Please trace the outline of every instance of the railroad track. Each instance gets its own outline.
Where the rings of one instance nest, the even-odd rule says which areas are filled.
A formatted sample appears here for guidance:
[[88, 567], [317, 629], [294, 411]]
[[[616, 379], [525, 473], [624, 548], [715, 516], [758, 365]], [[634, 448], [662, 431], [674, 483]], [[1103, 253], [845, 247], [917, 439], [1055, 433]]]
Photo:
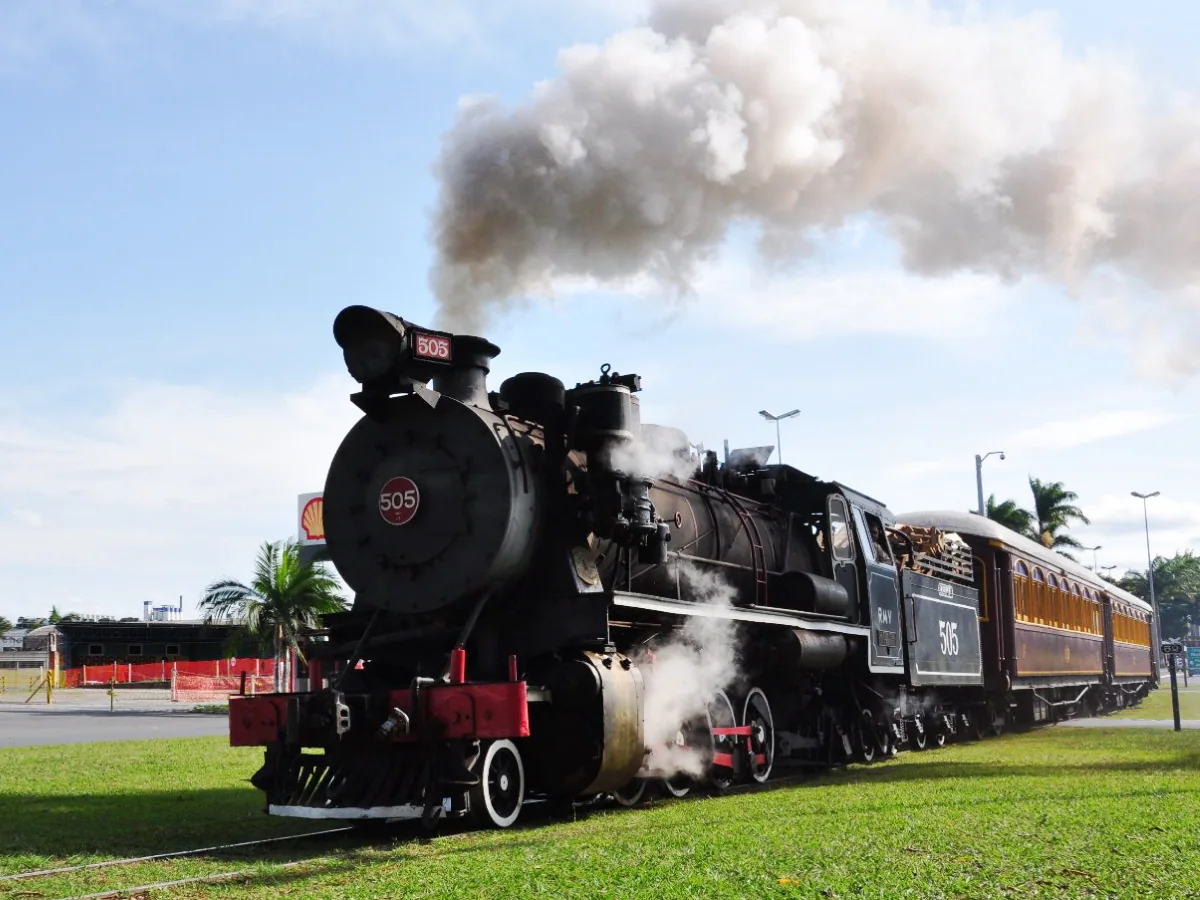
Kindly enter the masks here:
[[97, 869], [197, 855], [204, 853], [216, 853], [237, 848], [260, 846], [355, 831], [352, 826], [298, 834], [231, 843], [187, 850], [110, 860], [49, 869], [37, 870], [0, 876], [0, 882], [18, 881], [64, 874], [80, 871]]

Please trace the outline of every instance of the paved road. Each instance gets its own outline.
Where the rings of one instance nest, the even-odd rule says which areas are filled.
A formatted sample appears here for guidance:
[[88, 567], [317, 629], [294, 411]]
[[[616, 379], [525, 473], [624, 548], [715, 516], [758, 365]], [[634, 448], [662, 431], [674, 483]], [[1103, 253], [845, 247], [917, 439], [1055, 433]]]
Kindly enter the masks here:
[[52, 706], [35, 700], [29, 704], [0, 700], [0, 747], [31, 746], [223, 735], [228, 735], [227, 718], [223, 715], [191, 713], [194, 704], [172, 704], [168, 698], [148, 697], [136, 698], [118, 696], [115, 710], [109, 711], [107, 695], [81, 696], [85, 692], [62, 692], [55, 695]]

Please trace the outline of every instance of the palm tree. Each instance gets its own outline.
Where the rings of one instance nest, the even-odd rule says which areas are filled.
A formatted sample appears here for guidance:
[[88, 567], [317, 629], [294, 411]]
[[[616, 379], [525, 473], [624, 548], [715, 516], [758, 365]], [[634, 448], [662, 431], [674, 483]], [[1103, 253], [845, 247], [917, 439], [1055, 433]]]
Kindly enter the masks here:
[[[1160, 631], [1165, 637], [1187, 634], [1192, 623], [1200, 620], [1200, 557], [1191, 550], [1177, 553], [1170, 559], [1158, 555], [1153, 561], [1153, 578], [1156, 598], [1161, 619]], [[1118, 582], [1119, 586], [1145, 600], [1149, 601], [1149, 588], [1145, 571], [1130, 571]]]
[[275, 691], [281, 691], [287, 683], [283, 671], [287, 650], [295, 652], [303, 659], [299, 646], [299, 638], [304, 630], [319, 626], [321, 615], [346, 609], [346, 602], [339, 594], [337, 582], [320, 563], [301, 564], [297, 542], [287, 541], [274, 543], [264, 542], [259, 551], [250, 585], [227, 579], [210, 584], [198, 606], [207, 612], [206, 621], [233, 619], [241, 623], [243, 635], [273, 648], [275, 662]]
[[1045, 482], [1030, 476], [1029, 481], [1034, 498], [1034, 514], [1037, 539], [1047, 548], [1056, 550], [1069, 558], [1074, 558], [1062, 548], [1082, 549], [1082, 544], [1062, 531], [1075, 521], [1090, 525], [1090, 521], [1073, 502], [1078, 499], [1076, 494], [1065, 489], [1062, 482]]
[[997, 505], [994, 494], [989, 496], [986, 506], [986, 517], [1011, 530], [1026, 537], [1034, 537], [1033, 526], [1034, 516], [1029, 511], [1018, 506], [1015, 501], [1009, 499]]

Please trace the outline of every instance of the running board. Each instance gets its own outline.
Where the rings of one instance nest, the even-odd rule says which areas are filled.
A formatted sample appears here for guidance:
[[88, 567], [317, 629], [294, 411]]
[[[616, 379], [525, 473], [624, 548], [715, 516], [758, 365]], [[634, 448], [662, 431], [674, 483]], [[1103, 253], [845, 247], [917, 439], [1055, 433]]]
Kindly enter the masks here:
[[752, 606], [744, 607], [723, 606], [696, 603], [664, 597], [615, 590], [612, 594], [613, 605], [680, 615], [719, 618], [756, 623], [781, 625], [808, 630], [859, 636], [870, 636], [870, 627], [853, 625], [807, 614], [774, 608]]

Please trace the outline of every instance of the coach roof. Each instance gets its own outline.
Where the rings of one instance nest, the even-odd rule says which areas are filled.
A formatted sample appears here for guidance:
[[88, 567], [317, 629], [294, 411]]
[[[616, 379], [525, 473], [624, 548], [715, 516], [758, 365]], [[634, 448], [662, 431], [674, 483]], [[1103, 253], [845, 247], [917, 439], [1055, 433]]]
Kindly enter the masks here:
[[1129, 604], [1149, 613], [1153, 610], [1146, 601], [1103, 579], [1096, 573], [1060, 554], [989, 519], [972, 512], [946, 511], [918, 511], [899, 514], [895, 517], [899, 523], [925, 527], [936, 527], [944, 531], [967, 534], [1001, 542], [1044, 565], [1080, 579]]

